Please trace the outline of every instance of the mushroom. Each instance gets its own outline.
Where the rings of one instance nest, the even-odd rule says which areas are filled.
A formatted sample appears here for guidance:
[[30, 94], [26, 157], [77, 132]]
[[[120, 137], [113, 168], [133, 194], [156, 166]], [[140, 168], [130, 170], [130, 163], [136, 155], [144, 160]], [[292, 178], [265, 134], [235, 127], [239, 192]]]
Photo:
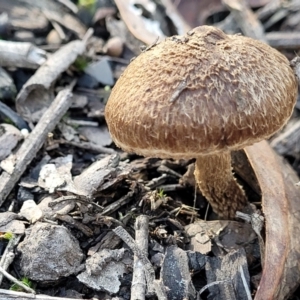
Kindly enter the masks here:
[[208, 26], [202, 26], [193, 29], [185, 35], [171, 37], [148, 48], [130, 63], [115, 85], [106, 106], [105, 115], [109, 130], [115, 143], [124, 150], [142, 155], [163, 158], [185, 159], [196, 158], [195, 167], [195, 179], [202, 193], [219, 216], [225, 218], [234, 218], [236, 211], [242, 209], [247, 203], [247, 198], [243, 189], [237, 182], [232, 172], [230, 151], [238, 150], [271, 136], [287, 122], [295, 105], [297, 93], [297, 81], [286, 57], [266, 44], [250, 38], [239, 35], [227, 35], [219, 29]]

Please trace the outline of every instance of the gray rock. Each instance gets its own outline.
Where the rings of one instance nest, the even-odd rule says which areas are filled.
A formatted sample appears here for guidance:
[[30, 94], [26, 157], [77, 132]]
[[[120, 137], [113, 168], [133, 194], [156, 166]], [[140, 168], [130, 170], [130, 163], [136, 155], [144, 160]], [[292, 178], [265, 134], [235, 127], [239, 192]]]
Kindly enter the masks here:
[[78, 242], [65, 227], [39, 222], [32, 226], [30, 231], [28, 231], [23, 242], [19, 244], [18, 249], [22, 253], [21, 262], [21, 268], [24, 274], [31, 279], [37, 281], [53, 281], [63, 277], [79, 272], [81, 262], [84, 257]]

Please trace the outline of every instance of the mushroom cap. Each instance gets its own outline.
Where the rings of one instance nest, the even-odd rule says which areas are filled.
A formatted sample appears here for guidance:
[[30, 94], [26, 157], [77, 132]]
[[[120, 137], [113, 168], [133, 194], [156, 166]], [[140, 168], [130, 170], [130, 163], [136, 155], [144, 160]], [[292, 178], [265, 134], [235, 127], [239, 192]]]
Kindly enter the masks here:
[[105, 110], [105, 116], [111, 135], [117, 146], [128, 152], [134, 152], [141, 155], [165, 158], [191, 158], [203, 155], [239, 149], [269, 137], [285, 124], [293, 111], [297, 95], [297, 81], [286, 57], [266, 44], [250, 38], [239, 35], [227, 35], [219, 29], [208, 26], [202, 26], [194, 29], [183, 36], [174, 36], [149, 48], [132, 61], [118, 80], [112, 91]]

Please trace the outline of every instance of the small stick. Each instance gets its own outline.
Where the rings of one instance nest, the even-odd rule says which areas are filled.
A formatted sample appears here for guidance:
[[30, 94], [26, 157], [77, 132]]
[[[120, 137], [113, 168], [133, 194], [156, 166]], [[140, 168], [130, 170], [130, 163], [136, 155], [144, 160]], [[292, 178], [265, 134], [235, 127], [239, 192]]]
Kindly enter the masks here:
[[[70, 106], [72, 102], [72, 96], [70, 88], [66, 88], [58, 93], [57, 97], [46, 111], [31, 133], [30, 133], [14, 156], [15, 158], [15, 163], [13, 171], [10, 174], [5, 171], [3, 171], [0, 177], [0, 206], [2, 205], [6, 198], [15, 186], [27, 167], [36, 156], [38, 152], [46, 140], [49, 132], [53, 131], [55, 127], [62, 117], [66, 112]], [[11, 159], [10, 155], [7, 159]]]
[[153, 295], [154, 293], [154, 289], [153, 282], [155, 278], [155, 273], [153, 267], [148, 259], [146, 254], [140, 250], [136, 243], [126, 230], [120, 226], [113, 230], [114, 233], [120, 237], [140, 260], [140, 261], [144, 266], [144, 270], [147, 284], [147, 288], [148, 290], [147, 295]]
[[154, 285], [156, 293], [157, 296], [159, 300], [168, 300], [166, 289], [166, 288], [163, 283], [162, 280], [154, 280]]
[[93, 235], [93, 231], [87, 226], [76, 220], [69, 215], [64, 215], [56, 214], [55, 217], [57, 219], [65, 222], [71, 225], [82, 232], [84, 234], [88, 237], [90, 237]]
[[245, 0], [222, 0], [222, 3], [230, 10], [233, 17], [244, 34], [245, 35], [255, 39], [257, 39], [267, 43], [267, 40], [265, 36], [264, 29], [261, 23], [257, 18], [253, 11], [250, 8], [248, 4]]
[[130, 201], [134, 194], [134, 191], [129, 191], [129, 192], [118, 200], [112, 203], [104, 208], [103, 212], [99, 213], [98, 216], [103, 216], [111, 214]]
[[247, 280], [246, 280], [244, 271], [242, 266], [240, 265], [239, 269], [241, 277], [245, 291], [246, 295], [247, 295], [247, 299], [250, 300], [252, 299], [251, 294], [251, 292], [247, 283]]
[[82, 141], [79, 143], [73, 141], [69, 141], [61, 139], [59, 141], [60, 144], [66, 144], [72, 146], [77, 147], [81, 149], [90, 150], [98, 153], [113, 154], [117, 153], [115, 150], [108, 148], [95, 144], [88, 142], [82, 142]]
[[[14, 235], [9, 241], [1, 258], [0, 263], [0, 267], [1, 267], [5, 270], [7, 270], [9, 266], [12, 262], [15, 256], [14, 251], [15, 246], [18, 245], [22, 235]], [[0, 273], [0, 285], [1, 285], [3, 277], [3, 275], [4, 274]]]
[[36, 294], [36, 292], [32, 289], [16, 279], [16, 278], [11, 275], [7, 272], [1, 267], [0, 268], [0, 272], [7, 278], [14, 283], [20, 286], [26, 291], [33, 294]]
[[10, 290], [0, 289], [0, 299], [5, 300], [17, 300], [15, 299], [23, 300], [28, 299], [28, 300], [32, 299], [37, 300], [76, 300], [73, 298], [56, 297], [45, 295], [40, 295], [32, 294], [21, 292], [12, 291]]
[[[136, 255], [134, 255], [133, 276], [132, 280], [131, 293], [131, 300], [144, 300], [146, 292], [146, 282], [144, 270], [144, 266]], [[149, 224], [149, 217], [145, 215], [141, 215], [137, 217], [135, 224], [135, 237], [136, 243], [140, 250], [144, 253], [148, 253], [148, 246]]]
[[66, 195], [68, 196], [63, 196], [56, 199], [49, 203], [48, 206], [52, 208], [53, 207], [58, 204], [63, 202], [72, 200], [86, 205], [91, 205], [95, 207], [97, 209], [101, 211], [104, 209], [103, 207], [92, 201], [92, 199], [89, 199], [85, 197], [77, 195]]

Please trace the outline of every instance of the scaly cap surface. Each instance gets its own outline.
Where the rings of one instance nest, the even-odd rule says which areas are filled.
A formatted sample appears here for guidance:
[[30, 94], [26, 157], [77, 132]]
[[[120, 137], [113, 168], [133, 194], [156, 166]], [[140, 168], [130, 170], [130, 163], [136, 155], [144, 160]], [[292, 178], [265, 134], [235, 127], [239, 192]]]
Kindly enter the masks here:
[[105, 109], [105, 116], [112, 138], [119, 147], [128, 152], [134, 152], [145, 156], [181, 158], [190, 158], [205, 154], [213, 154], [225, 150], [236, 150], [261, 140], [267, 138], [283, 126], [291, 115], [297, 97], [297, 82], [287, 59], [278, 51], [263, 43], [240, 35], [227, 35], [217, 28], [206, 26], [202, 26], [194, 29], [184, 36], [171, 37], [140, 54], [125, 70], [113, 89]]

